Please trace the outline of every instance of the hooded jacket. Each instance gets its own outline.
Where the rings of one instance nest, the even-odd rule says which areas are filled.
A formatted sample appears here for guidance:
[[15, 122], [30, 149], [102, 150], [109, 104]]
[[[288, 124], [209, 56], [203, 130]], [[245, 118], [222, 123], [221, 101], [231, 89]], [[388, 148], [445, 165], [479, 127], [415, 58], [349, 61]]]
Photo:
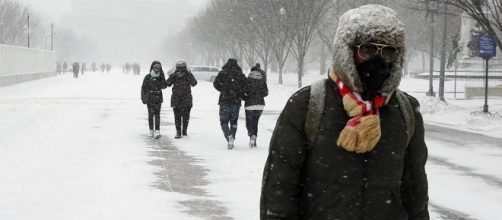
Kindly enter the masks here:
[[[326, 89], [325, 106], [317, 137], [314, 143], [310, 145], [305, 132], [306, 116], [309, 106], [310, 86], [303, 88], [290, 98], [279, 118], [270, 143], [269, 154], [264, 170], [260, 206], [261, 219], [317, 219], [321, 220], [328, 219], [355, 220], [367, 219], [384, 220], [429, 220], [428, 205], [428, 186], [425, 168], [427, 157], [427, 149], [424, 139], [424, 129], [418, 101], [410, 96], [408, 98], [414, 110], [415, 130], [409, 145], [407, 141], [405, 121], [396, 97], [392, 93], [398, 87], [401, 76], [402, 56], [394, 64], [392, 75], [385, 82], [381, 92], [391, 94], [387, 104], [380, 108], [381, 137], [374, 150], [361, 154], [347, 151], [337, 145], [337, 139], [349, 119], [344, 109], [342, 98], [333, 80], [327, 80], [325, 84]], [[336, 34], [333, 67], [342, 77], [344, 84], [356, 91], [362, 91], [362, 86], [354, 63], [352, 49], [355, 44], [369, 40], [378, 40], [389, 44], [404, 45], [404, 26], [399, 20], [395, 12], [386, 7], [378, 5], [367, 5], [346, 12], [340, 19], [340, 24]]]
[[243, 98], [246, 78], [241, 69], [237, 63], [237, 60], [233, 59], [229, 59], [222, 69], [218, 74], [213, 83], [214, 88], [220, 92], [219, 100], [218, 104], [241, 105], [241, 99]]
[[263, 74], [256, 69], [251, 71], [251, 72], [246, 80], [245, 90], [244, 91], [244, 95], [245, 107], [256, 105], [265, 105], [265, 102], [264, 97], [268, 96], [268, 88]]
[[152, 103], [163, 103], [163, 96], [162, 89], [163, 89], [167, 88], [167, 84], [165, 78], [164, 73], [162, 69], [160, 71], [160, 76], [158, 77], [152, 77], [150, 73], [153, 69], [153, 66], [157, 64], [162, 64], [158, 61], [154, 61], [153, 63], [152, 61], [151, 67], [149, 72], [144, 78], [143, 83], [141, 89], [141, 97], [143, 104]]

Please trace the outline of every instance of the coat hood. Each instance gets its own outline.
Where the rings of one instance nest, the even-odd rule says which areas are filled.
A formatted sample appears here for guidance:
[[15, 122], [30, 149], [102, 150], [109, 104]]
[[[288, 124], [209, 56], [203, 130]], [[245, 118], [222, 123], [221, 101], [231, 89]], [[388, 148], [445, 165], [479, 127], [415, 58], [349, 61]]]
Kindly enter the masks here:
[[241, 67], [238, 64], [237, 60], [233, 58], [229, 58], [231, 59], [228, 59], [226, 64], [221, 68], [224, 70], [235, 70], [239, 72], [243, 72], [242, 71]]
[[154, 66], [154, 65], [158, 64], [161, 65], [161, 72], [163, 72], [162, 67], [162, 65], [160, 61], [153, 61], [150, 68], [150, 72], [151, 72]]
[[384, 83], [379, 92], [383, 94], [390, 94], [398, 87], [402, 76], [402, 70], [404, 61], [405, 47], [405, 25], [398, 17], [396, 12], [390, 8], [380, 5], [372, 4], [349, 10], [340, 17], [339, 22], [334, 41], [333, 60], [332, 66], [337, 75], [341, 78], [342, 82], [355, 92], [362, 93], [363, 87], [355, 65], [353, 49], [357, 44], [369, 41], [376, 41], [398, 47], [400, 53], [398, 58], [393, 63], [391, 74]]

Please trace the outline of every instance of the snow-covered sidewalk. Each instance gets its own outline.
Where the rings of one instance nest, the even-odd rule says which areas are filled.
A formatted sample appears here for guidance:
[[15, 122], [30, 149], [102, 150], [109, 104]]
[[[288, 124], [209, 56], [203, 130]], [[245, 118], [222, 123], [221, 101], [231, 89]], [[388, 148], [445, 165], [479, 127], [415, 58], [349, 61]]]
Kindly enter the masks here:
[[161, 171], [161, 167], [153, 166], [147, 162], [157, 159], [149, 154], [141, 135], [145, 134], [146, 126], [143, 107], [137, 96], [141, 82], [140, 78], [125, 78], [121, 76], [106, 76], [87, 74], [78, 79], [70, 78], [70, 75], [56, 77], [0, 89], [0, 125], [0, 219], [190, 219], [189, 215], [181, 213], [182, 207], [177, 203], [182, 196], [152, 187], [157, 180], [155, 173]]
[[[277, 75], [269, 74], [270, 95], [266, 99], [267, 106], [261, 119], [258, 137], [258, 148], [249, 149], [243, 109], [240, 117], [235, 149], [229, 151], [219, 125], [217, 100], [219, 95], [209, 82], [201, 82], [193, 88], [194, 104], [187, 138], [174, 140], [173, 114], [169, 106], [170, 88], [164, 91], [165, 102], [162, 109], [161, 139], [156, 141], [147, 137], [146, 107], [140, 102], [139, 95], [143, 76], [123, 75], [117, 71], [110, 74], [87, 73], [76, 80], [66, 75], [0, 88], [0, 206], [0, 219], [235, 219], [258, 220], [261, 180], [270, 138], [277, 118], [288, 98], [296, 89], [296, 75], [286, 74], [284, 85], [276, 85]], [[470, 135], [471, 141], [462, 141], [462, 134], [453, 134], [431, 129], [427, 140], [430, 156], [428, 167], [432, 219], [443, 219], [450, 213], [456, 213], [472, 219], [498, 219], [497, 207], [502, 207], [502, 190], [498, 184], [502, 182], [501, 163], [502, 146], [491, 146], [482, 136]], [[428, 81], [405, 78], [400, 89], [412, 92], [421, 102], [426, 123], [486, 134], [501, 139], [502, 122], [481, 119], [470, 116], [470, 112], [482, 108], [482, 101], [478, 99], [468, 101], [448, 99], [448, 105], [426, 97], [422, 91], [426, 91]], [[491, 110], [502, 112], [502, 99], [490, 99]], [[307, 75], [304, 85], [324, 76]], [[456, 141], [447, 141], [450, 136]]]

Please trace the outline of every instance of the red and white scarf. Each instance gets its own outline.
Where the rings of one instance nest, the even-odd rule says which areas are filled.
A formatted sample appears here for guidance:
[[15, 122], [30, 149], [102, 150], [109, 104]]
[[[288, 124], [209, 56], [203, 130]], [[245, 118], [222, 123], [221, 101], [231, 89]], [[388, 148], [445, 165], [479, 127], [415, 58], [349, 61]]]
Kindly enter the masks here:
[[386, 96], [376, 96], [373, 100], [367, 101], [363, 99], [359, 93], [354, 92], [347, 86], [343, 83], [332, 69], [330, 72], [330, 78], [334, 81], [343, 100], [344, 109], [351, 118], [348, 121], [345, 128], [343, 129], [338, 138], [337, 144], [342, 147], [351, 152], [361, 153], [365, 153], [372, 150], [376, 145], [380, 139], [381, 135], [380, 126], [379, 109], [386, 104], [387, 98]]

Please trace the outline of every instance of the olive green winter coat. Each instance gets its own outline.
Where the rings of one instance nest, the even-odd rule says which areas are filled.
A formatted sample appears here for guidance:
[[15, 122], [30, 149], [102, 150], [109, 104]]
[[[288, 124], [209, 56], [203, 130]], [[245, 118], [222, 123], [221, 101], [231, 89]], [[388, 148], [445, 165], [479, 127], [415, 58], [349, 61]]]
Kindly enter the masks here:
[[406, 125], [396, 98], [392, 97], [386, 105], [380, 109], [381, 129], [382, 135], [380, 141], [372, 151], [364, 154], [358, 154], [347, 151], [336, 144], [339, 135], [349, 118], [344, 110], [341, 97], [335, 85], [331, 80], [326, 80], [326, 103], [318, 135], [313, 147], [309, 145], [304, 129], [310, 94], [310, 87], [304, 88], [291, 97], [279, 118], [271, 141], [269, 153], [264, 172], [260, 207], [261, 211], [261, 219], [285, 219], [289, 220], [302, 219], [325, 220], [323, 219], [352, 220], [372, 219], [385, 220], [429, 219], [428, 208], [428, 184], [424, 168], [427, 157], [427, 149], [424, 139], [424, 130], [422, 117], [419, 111], [419, 105], [416, 99], [409, 97], [410, 102], [415, 110], [415, 133], [407, 147]]

